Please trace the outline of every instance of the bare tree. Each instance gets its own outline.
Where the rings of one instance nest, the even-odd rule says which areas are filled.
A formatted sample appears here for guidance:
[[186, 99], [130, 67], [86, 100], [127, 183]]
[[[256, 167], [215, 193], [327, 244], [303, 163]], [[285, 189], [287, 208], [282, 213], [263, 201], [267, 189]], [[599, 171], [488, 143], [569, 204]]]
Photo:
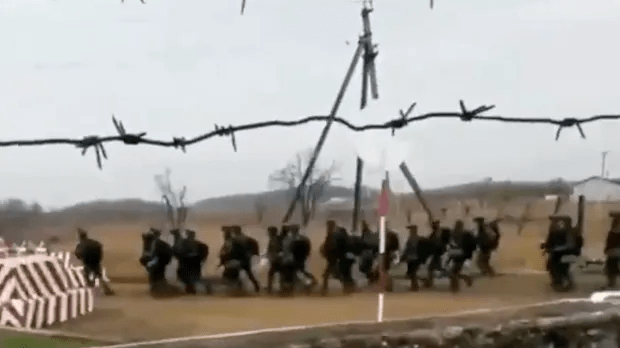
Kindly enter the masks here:
[[262, 223], [264, 218], [264, 215], [267, 209], [267, 206], [265, 202], [264, 197], [260, 196], [254, 201], [254, 206], [258, 223]]
[[184, 203], [184, 199], [188, 188], [184, 186], [177, 194], [174, 190], [170, 179], [171, 171], [168, 167], [163, 175], [155, 175], [155, 181], [165, 203], [167, 216], [172, 228], [181, 229], [184, 224], [187, 217], [188, 210]]
[[[318, 202], [323, 196], [327, 187], [340, 178], [335, 176], [339, 169], [339, 166], [334, 160], [329, 167], [320, 167], [316, 165], [304, 186], [299, 200], [302, 216], [302, 223], [305, 227], [309, 221], [315, 215]], [[311, 158], [313, 149], [307, 149], [296, 154], [294, 159], [287, 163], [285, 167], [275, 171], [269, 175], [268, 181], [271, 187], [285, 188], [289, 190], [289, 197], [292, 199], [307, 167], [307, 164]]]

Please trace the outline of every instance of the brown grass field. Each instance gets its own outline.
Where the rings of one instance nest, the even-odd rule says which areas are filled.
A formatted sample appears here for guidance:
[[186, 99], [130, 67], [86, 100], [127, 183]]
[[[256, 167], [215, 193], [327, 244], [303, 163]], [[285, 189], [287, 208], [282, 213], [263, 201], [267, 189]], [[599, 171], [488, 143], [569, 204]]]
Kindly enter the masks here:
[[[344, 321], [374, 320], [376, 316], [376, 294], [367, 291], [347, 296], [340, 295], [339, 286], [335, 281], [331, 296], [326, 297], [299, 295], [294, 298], [277, 298], [264, 295], [239, 298], [227, 298], [221, 294], [211, 295], [184, 296], [172, 299], [154, 299], [148, 296], [145, 271], [138, 263], [141, 247], [140, 233], [146, 231], [151, 223], [157, 226], [162, 221], [145, 221], [129, 224], [86, 225], [92, 238], [102, 241], [105, 248], [104, 265], [117, 293], [114, 297], [97, 296], [96, 311], [83, 318], [61, 324], [55, 328], [118, 341], [133, 341], [297, 325], [308, 325]], [[551, 299], [560, 296], [549, 291], [545, 275], [508, 275], [491, 279], [478, 279], [471, 288], [464, 288], [460, 294], [450, 294], [445, 283], [438, 283], [437, 288], [414, 293], [406, 293], [406, 283], [398, 284], [395, 293], [386, 295], [385, 317], [389, 319], [410, 317], [429, 314], [447, 313], [469, 309], [532, 303]], [[547, 216], [552, 209], [552, 202], [538, 202], [532, 212], [533, 222], [528, 223], [518, 237], [514, 224], [503, 224], [501, 245], [492, 262], [499, 271], [522, 269], [543, 270], [544, 261], [538, 246], [547, 229]], [[252, 216], [236, 217], [190, 217], [189, 225], [197, 231], [198, 238], [210, 245], [211, 251], [204, 274], [215, 275], [216, 255], [222, 242], [220, 225], [233, 222], [244, 225], [244, 232], [257, 238], [264, 248], [266, 223], [257, 226]], [[608, 211], [616, 206], [588, 205], [586, 213], [585, 253], [601, 255], [603, 242], [609, 227]], [[309, 268], [316, 276], [321, 273], [324, 261], [315, 253], [323, 237], [323, 223], [315, 222], [305, 231], [311, 238], [314, 250], [309, 262]], [[585, 295], [604, 283], [603, 275], [577, 275], [578, 295]], [[68, 237], [53, 249], [73, 250], [76, 240]], [[404, 234], [404, 222], [392, 215], [389, 226]], [[445, 220], [449, 224], [462, 215], [449, 212]], [[424, 227], [424, 214], [416, 214], [413, 221]], [[562, 209], [565, 213], [576, 216], [576, 208], [572, 205]], [[472, 215], [483, 214], [492, 218], [494, 211], [473, 211]], [[265, 270], [260, 270], [260, 279], [264, 284], [266, 277]], [[73, 231], [74, 226], [65, 226], [57, 230]], [[520, 207], [514, 207], [517, 216]], [[422, 226], [422, 233], [428, 232]]]

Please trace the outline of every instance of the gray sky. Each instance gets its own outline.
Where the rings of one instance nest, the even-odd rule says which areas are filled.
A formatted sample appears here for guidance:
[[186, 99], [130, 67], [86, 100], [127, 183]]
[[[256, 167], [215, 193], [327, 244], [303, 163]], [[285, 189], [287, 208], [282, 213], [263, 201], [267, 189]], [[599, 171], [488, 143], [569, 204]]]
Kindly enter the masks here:
[[[237, 124], [268, 119], [294, 119], [313, 114], [327, 114], [354, 49], [344, 41], [354, 42], [361, 29], [360, 4], [350, 0], [248, 0], [245, 17], [239, 16], [239, 1], [147, 0], [147, 5], [131, 0], [122, 5], [118, 0], [0, 0], [0, 139], [12, 139], [113, 134], [112, 112], [132, 131], [148, 131], [148, 137], [170, 139], [174, 136], [193, 136], [213, 129], [213, 124]], [[496, 113], [508, 116], [543, 117], [582, 117], [597, 113], [620, 113], [618, 93], [620, 50], [616, 43], [620, 25], [620, 3], [615, 0], [436, 0], [435, 10], [430, 11], [426, 0], [378, 0], [371, 21], [380, 52], [377, 59], [381, 98], [361, 113], [359, 109], [360, 76], [357, 72], [339, 115], [357, 123], [384, 122], [416, 100], [419, 112], [457, 110], [460, 97], [474, 104], [497, 104]], [[78, 150], [68, 146], [0, 149], [0, 196], [37, 200], [46, 207], [58, 207], [84, 200], [127, 197], [158, 198], [153, 176], [170, 166], [175, 184], [189, 186], [188, 200], [233, 193], [266, 190], [268, 173], [282, 165], [299, 150], [316, 144], [323, 123], [286, 129], [273, 128], [236, 134], [239, 152], [234, 153], [228, 139], [215, 139], [189, 148], [187, 154], [172, 149], [107, 145], [109, 160], [99, 172], [92, 153], [83, 158]], [[620, 176], [620, 121], [585, 125], [587, 140], [580, 139], [576, 129], [565, 130], [559, 142], [554, 141], [555, 128], [543, 125], [514, 125], [479, 122], [465, 124], [455, 120], [430, 120], [397, 132], [399, 144], [406, 143], [407, 162], [425, 188], [485, 178], [534, 180], [558, 177], [580, 178], [600, 173], [600, 151], [610, 150], [609, 167], [612, 176]], [[322, 154], [322, 161], [342, 160], [344, 183], [352, 184], [357, 144], [389, 142], [389, 131], [360, 135], [335, 124]], [[370, 182], [380, 180], [378, 170], [365, 175]]]

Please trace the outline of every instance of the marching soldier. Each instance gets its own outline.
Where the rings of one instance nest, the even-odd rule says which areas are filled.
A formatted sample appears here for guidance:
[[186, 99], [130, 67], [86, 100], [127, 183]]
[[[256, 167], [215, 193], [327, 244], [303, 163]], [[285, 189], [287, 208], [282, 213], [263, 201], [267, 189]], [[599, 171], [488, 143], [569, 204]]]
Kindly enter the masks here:
[[574, 285], [570, 271], [570, 258], [580, 255], [583, 240], [576, 229], [572, 227], [572, 219], [568, 216], [560, 215], [550, 216], [551, 223], [548, 236], [545, 242], [541, 244], [541, 248], [548, 254], [547, 265], [547, 269], [550, 275], [552, 282], [552, 287], [558, 291], [569, 291]]
[[104, 295], [114, 295], [114, 291], [110, 287], [108, 283], [103, 279], [101, 268], [101, 263], [103, 256], [103, 247], [101, 243], [93, 239], [88, 238], [86, 231], [78, 227], [78, 234], [79, 240], [74, 253], [77, 258], [82, 261], [84, 274], [87, 284], [92, 287], [94, 282], [91, 278], [98, 279], [104, 291]]
[[260, 292], [260, 285], [253, 272], [251, 264], [251, 257], [252, 257], [249, 243], [250, 239], [242, 231], [242, 227], [238, 225], [229, 226], [232, 234], [233, 243], [237, 243], [242, 246], [245, 252], [244, 257], [240, 258], [241, 264], [241, 268], [246, 274], [253, 285], [256, 293]]
[[614, 288], [616, 285], [617, 278], [620, 273], [620, 212], [610, 212], [609, 214], [612, 219], [611, 228], [607, 236], [604, 252], [606, 256], [605, 267], [605, 273], [608, 282], [607, 285], [608, 288]]
[[473, 219], [477, 226], [477, 231], [476, 238], [477, 236], [478, 253], [476, 263], [483, 276], [495, 276], [495, 272], [490, 263], [490, 258], [493, 251], [497, 249], [500, 237], [497, 223], [493, 224], [494, 223], [486, 224], [484, 217], [477, 217]]
[[293, 240], [293, 252], [295, 259], [295, 267], [296, 271], [301, 273], [305, 277], [309, 283], [309, 287], [314, 287], [317, 283], [317, 281], [313, 274], [309, 272], [306, 268], [306, 262], [310, 252], [311, 248], [311, 243], [308, 237], [300, 234], [300, 224], [295, 224], [290, 226], [290, 232], [292, 236]]
[[[208, 246], [200, 241], [196, 240], [196, 232], [192, 230], [186, 230], [186, 238], [183, 243], [181, 249], [181, 256], [183, 259], [184, 266], [182, 270], [186, 293], [192, 294], [196, 294], [196, 284], [201, 281], [202, 273], [202, 267], [208, 255]], [[207, 292], [210, 292], [210, 287], [207, 285]]]
[[418, 234], [418, 230], [417, 225], [410, 225], [406, 226], [409, 232], [409, 236], [405, 244], [405, 247], [402, 253], [402, 261], [406, 262], [407, 266], [407, 273], [406, 273], [409, 278], [411, 283], [410, 287], [411, 291], [418, 291], [419, 289], [417, 274], [418, 269], [421, 264], [421, 261], [418, 249], [420, 238]]
[[442, 256], [446, 250], [446, 247], [449, 241], [450, 235], [446, 230], [442, 229], [439, 220], [433, 220], [431, 224], [431, 233], [429, 237], [430, 242], [432, 245], [433, 251], [431, 254], [431, 259], [428, 268], [428, 277], [425, 282], [424, 286], [428, 288], [433, 287], [435, 272], [438, 271], [444, 271], [442, 264]]
[[476, 240], [474, 235], [469, 231], [464, 230], [464, 222], [458, 219], [452, 232], [448, 253], [449, 272], [450, 276], [450, 287], [453, 292], [457, 292], [460, 291], [460, 285], [459, 280], [463, 279], [468, 287], [472, 285], [473, 281], [469, 275], [465, 275], [461, 273], [465, 262], [470, 259], [471, 259], [476, 248]]
[[[267, 249], [267, 257], [269, 261], [269, 265], [267, 285], [267, 292], [272, 294], [273, 285], [273, 281], [275, 274], [279, 271], [281, 254], [282, 252], [282, 241], [278, 231], [277, 227], [273, 226], [269, 226], [267, 229], [269, 239]], [[282, 230], [286, 229], [283, 225]]]

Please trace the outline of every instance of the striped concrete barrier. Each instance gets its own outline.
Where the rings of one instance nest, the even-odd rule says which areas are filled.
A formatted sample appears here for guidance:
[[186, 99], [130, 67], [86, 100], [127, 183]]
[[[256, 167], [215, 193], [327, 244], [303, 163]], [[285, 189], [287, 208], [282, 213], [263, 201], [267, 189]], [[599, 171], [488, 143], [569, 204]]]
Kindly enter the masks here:
[[49, 255], [34, 255], [17, 257], [0, 258], [0, 326], [6, 326], [36, 329], [83, 315], [92, 311], [94, 307], [94, 297], [93, 290], [87, 286], [83, 273], [79, 269], [64, 266], [58, 257]]
[[[20, 244], [12, 244], [6, 243], [2, 237], [0, 237], [0, 258], [17, 257], [21, 257], [27, 255], [49, 255], [57, 257], [62, 263], [65, 268], [73, 268], [83, 272], [83, 266], [79, 265], [79, 261], [74, 263], [72, 253], [64, 251], [50, 252], [44, 242], [41, 242], [37, 245], [30, 241], [24, 241]], [[100, 280], [95, 278], [93, 274], [90, 274], [91, 282], [93, 282], [95, 287], [100, 287]], [[107, 276], [106, 269], [102, 267], [102, 277], [105, 282], [110, 283], [110, 280]]]
[[[65, 268], [71, 268], [83, 272], [83, 265], [77, 265], [72, 262], [73, 258], [72, 253], [63, 251], [59, 252], [50, 252], [49, 255], [58, 258], [61, 262]], [[90, 281], [93, 282], [95, 287], [100, 287], [101, 285], [100, 279], [95, 278], [94, 274], [90, 274]], [[106, 269], [102, 266], [102, 278], [106, 283], [110, 283], [110, 280], [107, 275]]]

